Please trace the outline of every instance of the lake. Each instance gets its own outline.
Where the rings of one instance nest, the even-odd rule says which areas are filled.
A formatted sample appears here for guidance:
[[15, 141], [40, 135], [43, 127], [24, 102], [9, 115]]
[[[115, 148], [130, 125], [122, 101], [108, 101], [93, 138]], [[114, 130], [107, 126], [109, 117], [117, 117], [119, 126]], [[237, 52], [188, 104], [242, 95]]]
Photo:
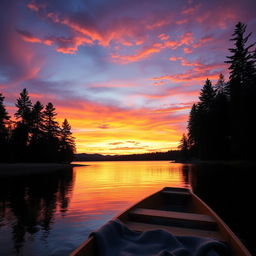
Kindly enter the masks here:
[[52, 173], [15, 177], [0, 178], [0, 256], [7, 256], [14, 255], [39, 256], [46, 255], [59, 256], [67, 255], [82, 243], [92, 231], [98, 228], [107, 221], [136, 202], [166, 186], [190, 188], [213, 208], [224, 220], [256, 256], [256, 236], [252, 235], [256, 227], [256, 211], [253, 207], [255, 200], [255, 166], [238, 164], [234, 165], [216, 164], [187, 164], [171, 163], [167, 161], [136, 161], [134, 162], [79, 162], [88, 166], [75, 167]]

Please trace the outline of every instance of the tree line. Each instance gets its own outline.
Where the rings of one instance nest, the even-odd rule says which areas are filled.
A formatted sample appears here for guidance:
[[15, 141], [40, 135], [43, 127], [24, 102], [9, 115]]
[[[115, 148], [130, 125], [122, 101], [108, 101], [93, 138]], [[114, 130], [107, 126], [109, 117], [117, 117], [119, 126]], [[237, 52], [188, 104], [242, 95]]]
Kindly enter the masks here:
[[256, 93], [256, 50], [254, 47], [256, 43], [248, 43], [252, 33], [246, 34], [246, 25], [240, 22], [235, 27], [235, 29], [230, 40], [234, 43], [234, 47], [229, 49], [230, 54], [225, 62], [229, 64], [229, 80], [225, 82], [224, 77], [221, 73], [218, 80], [214, 86], [208, 78], [200, 92], [199, 101], [192, 106], [189, 117], [187, 128], [188, 132], [182, 136], [179, 147], [183, 154], [183, 158], [218, 159], [255, 159], [256, 136], [255, 133], [255, 113], [256, 109], [255, 105]]
[[180, 158], [181, 151], [177, 150], [169, 150], [171, 151], [163, 152], [159, 152], [143, 153], [139, 154], [119, 155], [110, 155], [92, 154], [88, 154], [84, 153], [76, 154], [74, 160], [79, 161], [142, 161], [153, 160], [151, 161], [160, 160], [176, 160]]
[[60, 127], [59, 123], [56, 120], [56, 110], [53, 104], [50, 102], [44, 107], [40, 101], [38, 101], [33, 105], [26, 89], [23, 89], [16, 103], [17, 110], [14, 115], [16, 120], [14, 122], [8, 113], [4, 104], [4, 97], [0, 92], [0, 162], [71, 162], [75, 151], [75, 143], [73, 135], [72, 137], [71, 127], [66, 118]]

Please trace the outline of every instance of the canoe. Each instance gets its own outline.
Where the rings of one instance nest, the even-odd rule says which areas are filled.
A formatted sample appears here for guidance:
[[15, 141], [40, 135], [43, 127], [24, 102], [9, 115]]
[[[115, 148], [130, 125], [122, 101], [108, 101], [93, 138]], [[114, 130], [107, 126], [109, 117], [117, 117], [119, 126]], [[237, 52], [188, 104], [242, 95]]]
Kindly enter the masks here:
[[[185, 188], [180, 188], [166, 187], [137, 203], [113, 219], [117, 219], [123, 222], [129, 229], [140, 232], [152, 230], [162, 229], [171, 233], [176, 236], [193, 236], [207, 238], [211, 238], [223, 242], [229, 246], [232, 256], [252, 256], [249, 252], [238, 238], [213, 210], [189, 189]], [[96, 245], [93, 237], [91, 237], [78, 248], [69, 255], [72, 256], [92, 256], [96, 255]]]

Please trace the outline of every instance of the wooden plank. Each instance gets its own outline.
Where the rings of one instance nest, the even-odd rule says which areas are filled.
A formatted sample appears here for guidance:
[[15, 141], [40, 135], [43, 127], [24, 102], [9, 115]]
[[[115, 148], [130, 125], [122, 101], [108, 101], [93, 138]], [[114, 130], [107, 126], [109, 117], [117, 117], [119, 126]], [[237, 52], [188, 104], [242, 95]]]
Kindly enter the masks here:
[[134, 222], [130, 221], [125, 223], [131, 230], [142, 232], [151, 230], [162, 229], [173, 234], [173, 235], [180, 236], [195, 236], [199, 237], [210, 238], [220, 241], [224, 241], [224, 239], [221, 235], [221, 234], [215, 231], [204, 230], [198, 229], [184, 228], [172, 226], [168, 226], [151, 224], [146, 223]]
[[191, 193], [187, 191], [176, 191], [166, 190], [162, 190], [161, 193], [165, 195], [181, 196], [191, 196]]
[[150, 209], [140, 208], [136, 208], [130, 212], [130, 217], [131, 215], [132, 220], [163, 225], [178, 226], [180, 226], [190, 228], [216, 229], [217, 225], [217, 224], [212, 217], [207, 215], [201, 214], [189, 213], [183, 212], [169, 211]]
[[179, 219], [191, 221], [199, 221], [204, 222], [215, 223], [214, 219], [210, 216], [202, 214], [188, 213], [184, 212], [168, 211], [158, 210], [154, 209], [136, 208], [131, 212], [132, 214], [147, 215], [151, 216], [168, 218], [173, 219]]

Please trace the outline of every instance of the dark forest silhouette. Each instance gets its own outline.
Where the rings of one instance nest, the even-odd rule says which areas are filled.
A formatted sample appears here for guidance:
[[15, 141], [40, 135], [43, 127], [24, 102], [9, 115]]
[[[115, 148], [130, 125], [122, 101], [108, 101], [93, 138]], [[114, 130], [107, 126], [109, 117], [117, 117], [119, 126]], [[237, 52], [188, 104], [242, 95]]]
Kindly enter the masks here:
[[188, 134], [183, 136], [179, 147], [182, 152], [185, 159], [189, 158], [212, 159], [255, 159], [255, 149], [256, 141], [254, 120], [255, 114], [256, 84], [256, 49], [253, 50], [255, 43], [250, 44], [248, 41], [252, 33], [246, 34], [246, 25], [240, 22], [236, 26], [233, 34], [230, 40], [234, 42], [234, 48], [229, 48], [230, 54], [225, 62], [229, 64], [230, 75], [229, 79], [226, 83], [221, 73], [216, 85], [212, 85], [211, 81], [207, 79], [200, 93], [199, 102], [193, 105], [190, 114], [188, 124]]
[[5, 108], [3, 95], [0, 92], [0, 162], [61, 162], [68, 163], [72, 161], [75, 150], [75, 144], [74, 139], [72, 136], [71, 127], [66, 118], [60, 126], [56, 120], [56, 110], [51, 102], [44, 107], [38, 100], [33, 106], [29, 97], [27, 89], [23, 89], [16, 103], [17, 110], [15, 114], [16, 121], [12, 121]]

